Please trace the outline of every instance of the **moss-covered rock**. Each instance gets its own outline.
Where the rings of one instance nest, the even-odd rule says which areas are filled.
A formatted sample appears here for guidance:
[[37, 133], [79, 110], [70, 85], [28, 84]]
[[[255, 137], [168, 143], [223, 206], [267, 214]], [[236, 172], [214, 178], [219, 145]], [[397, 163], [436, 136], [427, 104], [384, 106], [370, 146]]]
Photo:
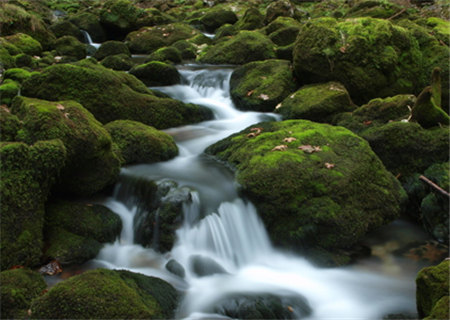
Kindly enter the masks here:
[[265, 20], [266, 24], [267, 24], [273, 21], [278, 17], [282, 16], [284, 17], [299, 18], [299, 14], [295, 6], [291, 1], [287, 0], [276, 0], [278, 1], [274, 1], [267, 6]]
[[445, 319], [445, 313], [448, 317], [448, 304], [445, 309], [439, 305], [443, 302], [438, 303], [441, 299], [449, 296], [449, 274], [450, 262], [449, 260], [445, 260], [438, 265], [425, 268], [418, 273], [416, 280], [416, 298], [417, 308], [420, 318], [426, 318], [432, 314], [436, 314], [438, 310], [433, 310], [438, 307], [440, 310], [436, 319]]
[[132, 58], [125, 54], [119, 54], [117, 55], [112, 55], [105, 58], [101, 61], [101, 65], [107, 68], [110, 68], [117, 71], [127, 71], [131, 69], [135, 64]]
[[213, 46], [209, 47], [205, 53], [197, 59], [201, 62], [216, 64], [243, 64], [254, 61], [270, 59], [275, 58], [274, 44], [267, 37], [260, 33], [255, 31], [241, 31], [236, 35], [225, 41], [220, 42]]
[[266, 34], [269, 35], [279, 30], [291, 27], [296, 27], [300, 28], [301, 27], [301, 23], [293, 18], [289, 17], [278, 16], [275, 20], [274, 20], [270, 23], [263, 29]]
[[432, 27], [434, 33], [437, 39], [442, 41], [446, 43], [447, 47], [448, 46], [450, 45], [450, 22], [446, 20], [442, 19], [438, 17], [431, 17], [426, 20], [428, 26]]
[[269, 39], [274, 43], [279, 46], [286, 46], [295, 42], [297, 36], [299, 32], [300, 28], [294, 26], [292, 27], [283, 28], [273, 32], [273, 33], [269, 34]]
[[[178, 84], [180, 81], [180, 75], [177, 69], [172, 65], [162, 62], [156, 61], [152, 61], [147, 63], [136, 66], [131, 69], [129, 73], [135, 76], [142, 81], [148, 86], [162, 86]], [[165, 77], [161, 77], [162, 74]]]
[[14, 97], [17, 96], [20, 90], [20, 85], [19, 83], [15, 81], [10, 79], [5, 79], [0, 86], [0, 104], [3, 104], [10, 105]]
[[30, 144], [40, 140], [59, 139], [64, 143], [67, 151], [67, 159], [59, 181], [57, 191], [80, 195], [89, 195], [99, 191], [114, 182], [119, 172], [120, 162], [117, 155], [113, 152], [111, 138], [109, 134], [95, 118], [84, 108], [79, 103], [72, 101], [63, 101], [55, 102], [23, 97], [17, 97], [14, 101], [10, 111], [19, 117], [23, 123], [22, 128], [17, 135], [18, 141], [23, 141]]
[[136, 120], [159, 129], [167, 128], [210, 119], [212, 115], [209, 109], [191, 104], [185, 104], [179, 101], [167, 98], [159, 98], [153, 95], [142, 82], [133, 76], [122, 72], [117, 72], [87, 61], [83, 61], [77, 65], [56, 65], [48, 67], [39, 75], [35, 75], [23, 83], [22, 94], [48, 100], [64, 100], [71, 99], [79, 102], [92, 113], [100, 122], [105, 123], [120, 119]]
[[22, 83], [22, 82], [30, 77], [31, 77], [32, 73], [27, 70], [20, 68], [12, 68], [7, 70], [6, 70], [3, 75], [3, 79], [11, 79], [17, 82]]
[[42, 275], [29, 269], [20, 268], [18, 269], [8, 270], [0, 273], [0, 299], [2, 314], [2, 318], [7, 319], [21, 319], [28, 318], [28, 314], [27, 312], [33, 299], [41, 295], [44, 290], [47, 286]]
[[193, 44], [185, 40], [180, 40], [171, 45], [175, 48], [180, 52], [182, 60], [188, 60], [195, 59], [197, 55], [196, 54], [196, 46]]
[[[422, 63], [423, 57], [417, 41], [411, 32], [386, 20], [370, 18], [357, 18], [338, 21], [332, 18], [320, 18], [309, 21], [301, 27], [294, 50], [294, 64], [295, 72], [299, 79], [305, 83], [320, 82], [334, 80], [341, 82], [348, 90], [353, 100], [358, 104], [362, 104], [373, 98], [391, 96], [403, 93], [418, 93], [424, 86], [424, 75], [431, 73]], [[441, 55], [439, 59], [444, 59]]]
[[68, 20], [64, 20], [62, 21], [58, 21], [50, 26], [50, 29], [55, 35], [58, 38], [65, 36], [72, 36], [76, 38], [80, 41], [84, 41], [84, 36], [78, 27], [72, 23]]
[[242, 30], [252, 30], [259, 29], [263, 27], [264, 27], [264, 20], [265, 18], [258, 9], [254, 8], [250, 8], [245, 11], [245, 12], [243, 16], [235, 23], [237, 29]]
[[177, 49], [174, 47], [162, 47], [164, 48], [160, 48], [153, 52], [149, 55], [146, 61], [156, 61], [174, 63], [180, 63], [182, 60], [181, 52]]
[[210, 32], [214, 32], [216, 29], [225, 24], [234, 24], [238, 20], [236, 15], [233, 11], [219, 8], [214, 8], [207, 11], [198, 21], [202, 24], [206, 31]]
[[113, 55], [124, 54], [131, 57], [131, 54], [128, 48], [123, 42], [119, 41], [115, 41], [111, 40], [112, 41], [107, 41], [101, 44], [101, 45], [98, 49], [93, 55], [97, 60], [101, 60], [109, 56]]
[[6, 40], [15, 46], [23, 52], [29, 55], [40, 55], [43, 49], [40, 43], [32, 37], [26, 34], [22, 33], [18, 33], [13, 35], [5, 37]]
[[400, 212], [400, 205], [405, 199], [405, 194], [398, 181], [386, 169], [370, 148], [367, 142], [344, 128], [310, 122], [305, 120], [290, 120], [281, 122], [259, 123], [227, 138], [209, 147], [206, 152], [226, 161], [237, 168], [237, 180], [242, 187], [242, 192], [255, 203], [274, 243], [301, 250], [306, 249], [324, 249], [336, 252], [340, 248], [347, 248], [353, 245], [369, 231], [382, 225], [396, 218]]
[[114, 142], [119, 148], [125, 164], [140, 163], [148, 163], [168, 160], [174, 157], [178, 154], [178, 149], [172, 137], [167, 134], [152, 127], [148, 126], [136, 121], [124, 120], [117, 120], [107, 124], [105, 127], [111, 135]]
[[66, 152], [64, 145], [59, 139], [49, 141], [40, 141], [31, 146], [18, 142], [0, 142], [0, 155], [2, 160], [0, 170], [0, 189], [2, 213], [1, 234], [1, 250], [2, 254], [1, 265], [2, 270], [18, 265], [31, 266], [36, 266], [40, 261], [43, 239], [42, 230], [44, 222], [44, 205], [49, 192], [65, 162]]
[[69, 318], [74, 319], [98, 318], [119, 319], [131, 318], [136, 319], [156, 319], [173, 318], [178, 299], [178, 294], [172, 286], [160, 279], [122, 270], [118, 271], [102, 269], [96, 269], [71, 278], [58, 284], [41, 297], [32, 302], [32, 318], [40, 319], [44, 318], [65, 319]]
[[144, 27], [136, 31], [129, 33], [126, 38], [126, 43], [132, 53], [151, 53], [156, 50], [163, 47], [168, 46], [180, 40], [186, 40], [194, 37], [200, 34], [200, 32], [192, 27], [184, 23], [171, 23], [173, 24], [162, 25], [151, 27]]
[[359, 1], [347, 11], [345, 17], [349, 18], [354, 17], [371, 17], [376, 18], [387, 19], [393, 16], [397, 13], [402, 9], [399, 5], [395, 3], [390, 1], [378, 0], [363, 0]]
[[393, 122], [377, 127], [369, 128], [361, 133], [361, 136], [367, 140], [375, 153], [379, 156], [386, 168], [396, 175], [398, 174], [407, 175], [418, 172], [422, 172], [432, 164], [448, 161], [449, 153], [448, 127], [430, 129], [426, 130], [416, 123], [405, 122]]
[[106, 39], [105, 32], [99, 20], [98, 16], [92, 13], [86, 12], [82, 12], [77, 14], [69, 16], [69, 21], [75, 25], [81, 30], [88, 32], [93, 41], [99, 43], [104, 42]]
[[275, 106], [295, 90], [297, 86], [292, 73], [290, 62], [284, 60], [280, 60], [270, 59], [272, 60], [257, 61], [246, 64], [235, 69], [231, 77], [230, 84], [230, 91], [232, 99], [237, 108], [244, 110], [263, 111], [270, 112], [274, 110]]
[[55, 49], [57, 54], [63, 56], [69, 56], [74, 58], [77, 60], [84, 59], [86, 56], [86, 49], [87, 51], [86, 45], [82, 43], [76, 38], [72, 36], [65, 36], [58, 38], [55, 42]]
[[226, 37], [230, 37], [236, 35], [239, 31], [236, 27], [235, 25], [227, 24], [225, 24], [216, 30], [214, 40], [216, 41], [222, 38]]
[[20, 54], [14, 56], [14, 65], [20, 68], [33, 68], [37, 65], [34, 62], [33, 57], [29, 55], [24, 53], [20, 53]]
[[16, 67], [15, 62], [13, 57], [6, 48], [3, 47], [3, 45], [0, 45], [0, 59], [2, 66], [2, 67], [6, 69]]
[[112, 242], [120, 235], [122, 224], [120, 217], [104, 206], [64, 201], [56, 201], [46, 205], [44, 236], [45, 243], [46, 243], [44, 255], [47, 259], [57, 259], [61, 264], [82, 263], [93, 258], [97, 255], [104, 242]]
[[0, 141], [15, 141], [17, 133], [21, 127], [21, 123], [17, 116], [13, 115], [8, 108], [4, 106], [0, 106], [0, 128], [1, 126], [0, 135]]
[[282, 101], [282, 102], [275, 111], [279, 113], [283, 116], [283, 119], [305, 119], [318, 122], [327, 122], [337, 113], [349, 111], [352, 111], [355, 107], [345, 87], [341, 84], [337, 82], [329, 82], [324, 84], [308, 85], [303, 87]]

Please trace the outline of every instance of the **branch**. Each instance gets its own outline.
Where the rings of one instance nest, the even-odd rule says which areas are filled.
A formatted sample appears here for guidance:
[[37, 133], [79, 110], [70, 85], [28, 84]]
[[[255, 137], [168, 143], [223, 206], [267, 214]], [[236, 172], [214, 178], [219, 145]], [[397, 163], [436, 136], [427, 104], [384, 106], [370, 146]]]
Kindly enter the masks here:
[[450, 193], [443, 189], [432, 181], [425, 177], [426, 176], [421, 175], [420, 174], [419, 179], [425, 182], [438, 191], [442, 194], [450, 198]]
[[402, 14], [406, 11], [406, 8], [404, 8], [397, 13], [387, 19], [387, 20], [391, 20]]

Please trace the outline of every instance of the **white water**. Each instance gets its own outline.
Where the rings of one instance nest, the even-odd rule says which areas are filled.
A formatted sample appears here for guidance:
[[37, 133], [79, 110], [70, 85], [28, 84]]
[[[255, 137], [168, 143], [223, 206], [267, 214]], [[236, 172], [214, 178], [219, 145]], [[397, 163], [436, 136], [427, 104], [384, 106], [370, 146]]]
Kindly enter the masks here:
[[82, 31], [84, 38], [85, 36], [85, 40], [88, 45], [92, 46], [96, 49], [98, 49], [101, 45], [101, 43], [94, 43], [91, 38], [90, 34], [86, 31], [85, 30], [81, 30], [81, 33]]
[[[224, 167], [202, 155], [205, 148], [216, 141], [248, 126], [271, 117], [266, 114], [251, 112], [241, 112], [235, 109], [229, 95], [229, 80], [232, 70], [225, 68], [219, 69], [211, 67], [203, 69], [190, 66], [179, 69], [187, 83], [159, 89], [177, 99], [207, 106], [213, 110], [217, 119], [199, 124], [166, 130], [175, 138], [180, 149], [180, 155], [171, 161], [149, 165], [135, 165], [122, 170], [122, 175], [155, 180], [169, 179], [177, 181], [180, 186], [190, 186], [193, 190], [193, 203], [184, 207], [185, 222], [177, 232], [177, 240], [171, 252], [163, 255], [133, 243], [133, 219], [138, 207], [122, 203], [114, 196], [104, 203], [121, 216], [124, 226], [120, 239], [116, 243], [105, 246], [95, 261], [96, 265], [109, 268], [126, 269], [162, 278], [171, 283], [185, 294], [177, 314], [177, 318], [202, 319], [218, 317], [212, 313], [216, 303], [227, 296], [239, 293], [268, 293], [280, 295], [299, 295], [305, 297], [313, 310], [308, 319], [380, 319], [386, 314], [415, 310], [414, 283], [412, 277], [398, 272], [395, 277], [347, 268], [333, 269], [318, 269], [301, 257], [282, 252], [272, 247], [268, 236], [254, 206], [237, 195], [233, 174]], [[214, 260], [225, 269], [228, 273], [199, 277], [190, 270], [189, 258], [194, 255], [202, 255]], [[182, 279], [168, 272], [164, 267], [167, 261], [173, 258], [185, 267], [186, 277]]]

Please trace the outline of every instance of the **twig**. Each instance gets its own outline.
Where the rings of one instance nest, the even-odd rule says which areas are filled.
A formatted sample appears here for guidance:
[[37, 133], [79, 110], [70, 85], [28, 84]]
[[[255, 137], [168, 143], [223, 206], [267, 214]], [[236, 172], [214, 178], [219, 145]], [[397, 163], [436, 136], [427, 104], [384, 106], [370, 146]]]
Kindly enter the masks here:
[[425, 177], [426, 176], [421, 175], [420, 174], [419, 179], [425, 182], [438, 191], [442, 194], [450, 198], [450, 193], [443, 189], [432, 181]]
[[397, 13], [387, 19], [387, 20], [391, 20], [402, 14], [406, 11], [406, 8], [404, 8]]

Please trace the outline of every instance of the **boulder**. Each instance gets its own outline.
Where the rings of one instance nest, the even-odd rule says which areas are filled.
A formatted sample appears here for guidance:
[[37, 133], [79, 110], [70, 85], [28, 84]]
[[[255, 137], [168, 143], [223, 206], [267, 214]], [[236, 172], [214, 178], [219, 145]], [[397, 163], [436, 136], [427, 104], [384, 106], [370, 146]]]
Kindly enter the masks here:
[[18, 140], [31, 144], [40, 140], [60, 139], [64, 143], [67, 153], [67, 158], [55, 191], [80, 195], [91, 195], [114, 183], [119, 172], [120, 162], [112, 147], [112, 143], [110, 135], [96, 119], [84, 108], [79, 103], [72, 101], [61, 101], [55, 102], [23, 97], [17, 97], [14, 101], [10, 111], [22, 121], [22, 128], [17, 136]]
[[22, 33], [18, 33], [10, 36], [6, 36], [5, 39], [24, 53], [30, 55], [40, 55], [43, 49], [41, 44], [36, 40], [32, 37], [26, 34]]
[[[9, 141], [11, 142], [16, 141], [16, 136], [22, 125], [22, 124], [18, 117], [12, 114], [10, 110], [4, 106], [0, 106], [0, 128], [1, 126], [0, 135], [0, 141], [3, 142]], [[0, 93], [2, 87], [0, 85]]]
[[263, 29], [266, 34], [269, 35], [282, 29], [293, 27], [295, 28], [299, 28], [301, 27], [301, 23], [293, 18], [280, 16], [274, 20], [270, 23]]
[[264, 27], [264, 20], [265, 18], [263, 14], [257, 9], [252, 7], [252, 8], [247, 9], [244, 14], [235, 24], [236, 28], [240, 30], [252, 30], [259, 29], [263, 27]]
[[159, 129], [168, 128], [190, 123], [203, 121], [212, 118], [212, 114], [209, 109], [191, 104], [186, 104], [173, 99], [156, 97], [142, 82], [130, 74], [114, 71], [88, 61], [83, 61], [75, 65], [56, 65], [46, 68], [41, 74], [33, 76], [24, 82], [22, 90], [23, 95], [50, 100], [63, 100], [72, 99], [79, 102], [94, 115], [96, 119], [103, 123], [107, 123], [116, 120], [135, 120]]
[[234, 24], [238, 20], [236, 15], [233, 11], [219, 8], [214, 8], [207, 11], [199, 20], [205, 29], [205, 30], [209, 32], [213, 32], [221, 26], [225, 24]]
[[269, 39], [274, 43], [279, 46], [286, 46], [294, 43], [296, 39], [300, 29], [299, 27], [291, 26], [293, 27], [289, 27], [283, 28], [273, 32], [273, 33], [269, 34]]
[[75, 25], [81, 30], [88, 32], [93, 42], [101, 43], [106, 40], [105, 32], [100, 22], [99, 17], [92, 13], [86, 12], [82, 12], [70, 16], [69, 21]]
[[0, 85], [0, 104], [5, 105], [10, 105], [12, 101], [18, 94], [20, 90], [20, 84], [17, 82], [13, 80], [9, 79], [5, 79]]
[[84, 59], [86, 56], [86, 45], [82, 43], [73, 36], [65, 36], [58, 38], [55, 42], [55, 48], [57, 55], [73, 57], [76, 60]]
[[72, 36], [76, 38], [80, 41], [84, 41], [84, 36], [83, 34], [78, 27], [68, 20], [64, 20], [62, 21], [58, 21], [50, 26], [50, 30], [54, 33], [54, 35], [58, 38], [65, 36]]
[[181, 264], [175, 260], [174, 259], [170, 259], [165, 266], [166, 269], [173, 274], [178, 276], [181, 278], [185, 278], [185, 270]]
[[359, 17], [368, 17], [386, 19], [390, 18], [402, 10], [401, 6], [393, 2], [384, 1], [380, 0], [363, 0], [358, 2], [350, 8], [345, 15], [346, 18]]
[[251, 62], [235, 69], [232, 74], [230, 82], [230, 93], [233, 101], [238, 109], [256, 111], [262, 111], [269, 112], [273, 111], [280, 102], [296, 89], [297, 86], [292, 73], [290, 61], [270, 59], [270, 60]]
[[119, 41], [115, 41], [111, 40], [112, 41], [107, 41], [101, 44], [101, 45], [97, 51], [93, 55], [97, 60], [101, 60], [108, 56], [120, 54], [124, 54], [130, 57], [131, 57], [131, 54], [128, 48], [123, 42]]
[[175, 289], [168, 283], [158, 278], [150, 277], [144, 275], [123, 270], [118, 271], [102, 269], [96, 269], [81, 274], [59, 283], [52, 288], [44, 295], [34, 300], [31, 307], [32, 318], [37, 319], [51, 318], [56, 319], [94, 319], [98, 318], [117, 319], [131, 318], [136, 319], [173, 319], [178, 300], [178, 295]]
[[44, 204], [47, 199], [50, 189], [55, 182], [66, 160], [66, 150], [63, 143], [59, 140], [39, 141], [32, 146], [19, 142], [0, 142], [0, 155], [2, 160], [0, 170], [0, 193], [2, 212], [1, 235], [1, 245], [2, 253], [1, 266], [2, 270], [18, 265], [33, 267], [39, 264], [42, 253], [43, 239], [42, 231], [44, 222]]
[[47, 286], [42, 275], [29, 269], [21, 268], [4, 271], [0, 273], [0, 281], [1, 285], [0, 290], [0, 301], [2, 313], [2, 318], [7, 319], [24, 319], [28, 317], [28, 310], [33, 299], [38, 297], [45, 290]]
[[200, 255], [193, 255], [189, 257], [189, 267], [196, 276], [201, 277], [210, 276], [216, 274], [225, 274], [227, 273], [225, 269], [213, 259], [206, 256]]
[[281, 122], [270, 122], [257, 124], [218, 142], [206, 149], [206, 153], [216, 156], [220, 161], [225, 161], [237, 169], [236, 176], [243, 192], [256, 206], [272, 240], [277, 244], [303, 251], [316, 248], [334, 251], [354, 245], [368, 232], [395, 219], [399, 214], [406, 195], [395, 177], [385, 169], [382, 163], [370, 148], [368, 143], [345, 128], [316, 123], [305, 120], [289, 120]]
[[178, 148], [173, 138], [166, 133], [136, 121], [126, 120], [116, 120], [105, 125], [105, 127], [111, 135], [113, 141], [118, 147], [125, 164], [142, 163], [149, 163], [169, 160], [178, 154]]
[[132, 58], [130, 57], [126, 54], [116, 54], [118, 55], [114, 55], [108, 56], [101, 61], [101, 65], [107, 68], [109, 68], [118, 71], [127, 71], [131, 69], [135, 64]]
[[181, 52], [177, 49], [174, 47], [164, 47], [158, 49], [150, 54], [146, 60], [146, 62], [153, 61], [157, 61], [169, 63], [180, 63], [182, 60]]
[[318, 122], [329, 122], [334, 115], [342, 112], [351, 111], [356, 107], [353, 103], [345, 87], [341, 84], [337, 82], [329, 82], [322, 84], [308, 85], [301, 88], [297, 91], [284, 99], [278, 107], [277, 106], [276, 112], [281, 114], [284, 119], [305, 119]]
[[23, 68], [35, 68], [36, 66], [35, 61], [32, 56], [29, 55], [24, 53], [20, 53], [20, 54], [14, 56], [14, 63], [16, 67]]
[[33, 73], [21, 68], [10, 68], [3, 73], [3, 79], [10, 79], [15, 81], [19, 83], [21, 83], [30, 77]]
[[197, 55], [196, 54], [196, 46], [186, 40], [178, 40], [178, 41], [172, 44], [172, 47], [176, 49], [180, 52], [182, 60], [188, 60], [195, 59]]
[[209, 47], [198, 59], [201, 63], [222, 64], [243, 64], [254, 61], [271, 59], [276, 57], [275, 56], [274, 44], [264, 35], [255, 31], [241, 31], [236, 35], [226, 40]]
[[446, 319], [449, 315], [449, 311], [448, 304], [444, 304], [449, 300], [449, 276], [450, 260], [445, 260], [438, 265], [424, 268], [418, 272], [416, 280], [416, 300], [418, 313], [420, 318], [431, 319]]
[[299, 18], [299, 12], [297, 12], [297, 10], [295, 6], [291, 1], [287, 0], [279, 0], [271, 2], [268, 6], [267, 5], [265, 20], [266, 24], [270, 23], [280, 16], [294, 18]]

